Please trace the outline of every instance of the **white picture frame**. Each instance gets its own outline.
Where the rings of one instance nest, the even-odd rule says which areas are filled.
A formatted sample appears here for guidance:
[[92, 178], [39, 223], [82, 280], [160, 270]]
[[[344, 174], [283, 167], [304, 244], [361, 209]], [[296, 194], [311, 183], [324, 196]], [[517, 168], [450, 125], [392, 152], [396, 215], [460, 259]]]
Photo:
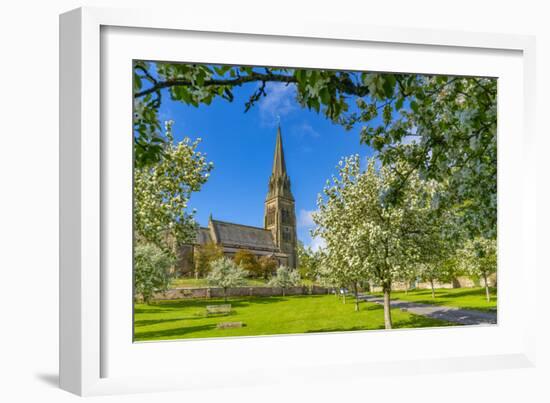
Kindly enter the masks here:
[[[535, 175], [533, 111], [535, 85], [534, 68], [534, 38], [526, 36], [378, 27], [309, 20], [282, 25], [277, 22], [234, 19], [222, 20], [150, 10], [123, 10], [81, 7], [60, 16], [60, 384], [62, 388], [80, 395], [112, 394], [285, 382], [297, 379], [334, 380], [334, 373], [327, 375], [330, 369], [338, 369], [338, 379], [350, 374], [367, 377], [380, 372], [391, 374], [528, 367], [535, 364], [535, 326], [511, 303], [521, 297], [524, 312], [535, 312], [536, 294], [516, 293], [508, 267], [520, 267], [522, 278], [536, 277], [534, 245], [527, 234], [536, 233], [535, 200]], [[457, 60], [470, 54], [502, 69], [504, 86], [499, 87], [499, 186], [504, 178], [521, 187], [521, 193], [504, 184], [499, 190], [499, 246], [512, 246], [499, 255], [499, 326], [492, 327], [380, 332], [356, 332], [332, 335], [255, 337], [235, 339], [133, 344], [126, 336], [131, 317], [123, 318], [131, 299], [129, 276], [114, 277], [108, 269], [111, 259], [127, 261], [127, 255], [114, 255], [108, 241], [122, 232], [122, 239], [131, 234], [127, 214], [106, 214], [128, 206], [128, 192], [117, 194], [118, 206], [109, 195], [121, 184], [127, 191], [131, 162], [128, 158], [128, 143], [108, 134], [115, 128], [124, 128], [131, 116], [121, 97], [128, 83], [121, 79], [105, 83], [107, 76], [119, 78], [129, 58], [166, 60], [164, 50], [191, 35], [189, 46], [197, 51], [193, 61], [215, 56], [210, 48], [192, 45], [192, 41], [249, 41], [246, 46], [271, 47], [275, 53], [281, 45], [302, 47], [324, 46], [334, 52], [347, 50], [385, 52], [394, 63], [392, 71], [437, 72], [437, 51]], [[453, 351], [436, 348], [429, 353], [397, 348], [390, 354], [349, 355], [351, 348], [365, 342], [366, 338], [400, 346], [409, 343], [420, 346], [426, 340], [464, 341], [462, 347]], [[234, 362], [230, 376], [202, 364], [208, 353]], [[433, 65], [432, 70], [417, 71], [412, 57], [408, 64], [398, 55], [420, 51]], [[270, 65], [269, 55], [259, 50], [236, 58], [239, 63]], [[315, 351], [341, 346], [345, 343], [341, 358], [316, 358]], [[484, 70], [463, 61], [457, 64], [457, 73], [481, 74]], [[514, 173], [510, 166], [511, 149], [521, 154], [522, 172]], [[147, 360], [155, 371], [134, 371], [133, 359], [139, 355], [139, 361]], [[282, 348], [296, 352], [290, 360], [279, 359]], [[129, 44], [136, 35], [141, 35], [142, 52]], [[186, 356], [185, 364], [169, 362], [168, 356]], [[503, 135], [513, 128], [523, 134], [513, 139]], [[115, 167], [111, 158], [114, 149], [123, 157]], [[262, 371], [258, 357], [263, 355], [270, 365]], [[146, 39], [152, 35], [165, 46], [154, 46]], [[232, 62], [229, 55], [219, 56], [212, 62]], [[493, 345], [480, 347], [475, 341], [496, 340]], [[117, 283], [124, 289], [119, 296], [112, 291]], [[311, 67], [335, 67], [316, 63], [312, 61]], [[122, 118], [114, 116], [111, 109], [120, 110]], [[107, 56], [121, 61], [110, 65]], [[348, 60], [339, 67], [351, 67]], [[494, 59], [502, 58], [501, 67]], [[506, 114], [515, 107], [516, 114]], [[112, 108], [105, 111], [106, 101]]]

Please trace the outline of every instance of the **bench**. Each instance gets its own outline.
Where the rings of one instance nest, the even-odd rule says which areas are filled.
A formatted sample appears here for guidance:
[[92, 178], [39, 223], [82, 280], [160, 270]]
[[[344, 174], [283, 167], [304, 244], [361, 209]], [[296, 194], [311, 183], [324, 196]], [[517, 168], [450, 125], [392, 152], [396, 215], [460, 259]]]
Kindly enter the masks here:
[[231, 308], [232, 308], [231, 304], [224, 304], [222, 305], [210, 305], [206, 306], [206, 311], [207, 315], [214, 314], [228, 314], [231, 312]]

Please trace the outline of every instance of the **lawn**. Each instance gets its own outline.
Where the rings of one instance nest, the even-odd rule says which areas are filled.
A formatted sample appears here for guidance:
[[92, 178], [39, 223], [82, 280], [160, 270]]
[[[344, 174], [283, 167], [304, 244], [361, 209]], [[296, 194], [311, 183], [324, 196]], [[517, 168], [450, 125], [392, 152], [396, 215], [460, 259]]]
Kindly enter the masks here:
[[[151, 305], [135, 304], [135, 341], [238, 336], [263, 335], [380, 329], [384, 329], [383, 312], [382, 306], [370, 303], [361, 302], [359, 312], [354, 312], [354, 303], [350, 297], [345, 305], [333, 295], [233, 298], [228, 301], [232, 306], [232, 312], [227, 315], [206, 316], [206, 305], [223, 304], [223, 299], [205, 299], [159, 301]], [[447, 326], [451, 323], [403, 312], [395, 308], [392, 312], [394, 328], [406, 328]], [[240, 328], [216, 329], [219, 322], [237, 322], [241, 321], [247, 326]]]
[[[412, 290], [407, 293], [403, 292], [391, 292], [391, 299], [397, 299], [422, 303], [448, 306], [486, 311], [495, 309], [497, 305], [497, 292], [496, 288], [490, 288], [491, 301], [486, 301], [485, 288], [476, 288], [437, 289], [435, 289], [435, 299], [432, 299], [431, 289], [422, 289]], [[374, 295], [382, 296], [382, 293], [375, 293]]]

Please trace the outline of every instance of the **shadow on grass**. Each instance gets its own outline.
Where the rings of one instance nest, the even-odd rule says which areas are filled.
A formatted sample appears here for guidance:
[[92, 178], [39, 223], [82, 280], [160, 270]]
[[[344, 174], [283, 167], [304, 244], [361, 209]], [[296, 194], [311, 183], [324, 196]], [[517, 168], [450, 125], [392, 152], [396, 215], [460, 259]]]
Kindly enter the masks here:
[[369, 330], [373, 330], [375, 329], [358, 326], [353, 326], [355, 327], [341, 328], [325, 328], [308, 330], [303, 333], [305, 333], [309, 334], [310, 333], [318, 333], [337, 332], [352, 331]]
[[173, 311], [169, 309], [165, 309], [157, 308], [156, 305], [147, 305], [144, 307], [134, 307], [134, 314], [147, 314], [168, 313]]
[[[459, 325], [454, 323], [446, 321], [442, 319], [420, 315], [415, 314], [408, 312], [409, 316], [409, 320], [393, 320], [393, 328], [416, 328], [427, 327], [450, 326]], [[371, 303], [366, 305], [366, 311], [383, 311], [383, 305], [374, 303], [375, 304]], [[393, 316], [393, 312], [402, 310], [398, 307], [392, 307], [392, 318]], [[396, 302], [393, 300], [392, 304]]]
[[144, 332], [140, 332], [135, 334], [135, 341], [142, 341], [154, 339], [164, 339], [179, 338], [183, 338], [187, 336], [191, 333], [210, 330], [216, 328], [216, 324], [204, 324], [206, 325], [192, 326], [188, 326], [184, 327], [161, 330]]
[[177, 318], [154, 319], [146, 320], [147, 319], [139, 320], [134, 320], [134, 326], [137, 327], [149, 326], [164, 323], [174, 322], [181, 321], [189, 321], [194, 320], [203, 319], [207, 316], [201, 315], [202, 316], [197, 315], [195, 316], [185, 316]]
[[231, 304], [233, 308], [245, 307], [256, 304], [261, 305], [269, 304], [287, 301], [288, 297], [269, 296], [271, 297], [250, 297], [228, 298], [227, 302], [217, 298], [209, 299], [182, 299], [174, 300], [158, 301], [153, 305], [151, 305], [151, 309], [143, 308], [136, 308], [135, 313], [148, 313], [169, 312], [174, 309], [189, 308], [205, 308], [209, 305], [214, 305]]
[[400, 328], [422, 328], [429, 327], [452, 326], [460, 326], [459, 324], [453, 323], [438, 319], [427, 317], [420, 315], [410, 314], [409, 320], [398, 320], [393, 323], [393, 327], [397, 329]]
[[[398, 320], [393, 322], [393, 329], [416, 328], [451, 326], [459, 326], [459, 325], [441, 320], [437, 320], [417, 315], [411, 315], [409, 320]], [[344, 328], [329, 328], [313, 329], [305, 331], [304, 333], [317, 333], [338, 332], [357, 331], [380, 330], [384, 330], [384, 325], [368, 327], [366, 326], [356, 326]]]

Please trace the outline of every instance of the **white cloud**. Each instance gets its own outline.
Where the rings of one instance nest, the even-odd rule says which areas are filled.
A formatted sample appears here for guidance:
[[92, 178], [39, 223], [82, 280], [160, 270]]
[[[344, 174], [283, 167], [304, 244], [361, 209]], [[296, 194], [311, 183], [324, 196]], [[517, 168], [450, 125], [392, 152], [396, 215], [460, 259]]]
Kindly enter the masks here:
[[311, 214], [315, 212], [314, 210], [309, 210], [301, 209], [299, 213], [298, 220], [298, 227], [303, 228], [313, 228], [315, 225]]
[[404, 136], [401, 141], [402, 144], [406, 145], [413, 144], [417, 144], [419, 141], [419, 137], [415, 135], [407, 135], [409, 136]]
[[326, 247], [326, 243], [324, 239], [320, 237], [313, 237], [311, 240], [310, 245], [309, 245], [312, 250], [316, 252], [317, 251]]
[[287, 85], [286, 83], [268, 83], [266, 86], [266, 90], [267, 96], [262, 98], [259, 104], [259, 108], [261, 123], [266, 126], [276, 126], [278, 122], [278, 117], [283, 117], [289, 114], [297, 108], [297, 105], [295, 100], [296, 94], [296, 89], [294, 84]]
[[[298, 227], [304, 229], [310, 230], [316, 226], [311, 215], [317, 211], [315, 210], [310, 210], [300, 209], [298, 217]], [[308, 246], [314, 251], [325, 248], [326, 244], [325, 240], [320, 237], [311, 236]]]
[[[159, 120], [163, 125], [164, 127], [164, 122], [171, 120], [174, 120], [175, 114], [174, 112], [171, 108], [167, 107], [159, 112]], [[178, 124], [182, 126], [182, 121], [181, 117], [178, 117]]]
[[420, 142], [419, 141], [419, 137], [417, 134], [418, 127], [417, 126], [413, 126], [410, 131], [411, 134], [406, 136], [402, 138], [401, 143], [405, 145], [407, 145]]
[[306, 137], [306, 136], [310, 137], [315, 138], [319, 137], [320, 135], [310, 124], [306, 122], [302, 122], [301, 124], [295, 125], [291, 128], [292, 133], [298, 136], [302, 137]]

